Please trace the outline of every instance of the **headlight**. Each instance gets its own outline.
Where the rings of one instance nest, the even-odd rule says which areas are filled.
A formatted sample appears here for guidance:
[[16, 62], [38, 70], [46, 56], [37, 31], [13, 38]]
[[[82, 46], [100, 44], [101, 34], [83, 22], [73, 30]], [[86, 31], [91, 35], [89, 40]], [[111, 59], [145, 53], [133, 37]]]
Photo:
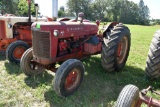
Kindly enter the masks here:
[[8, 28], [12, 28], [12, 24], [8, 24]]
[[59, 34], [58, 30], [54, 30], [53, 34], [55, 34], [53, 35], [57, 37]]

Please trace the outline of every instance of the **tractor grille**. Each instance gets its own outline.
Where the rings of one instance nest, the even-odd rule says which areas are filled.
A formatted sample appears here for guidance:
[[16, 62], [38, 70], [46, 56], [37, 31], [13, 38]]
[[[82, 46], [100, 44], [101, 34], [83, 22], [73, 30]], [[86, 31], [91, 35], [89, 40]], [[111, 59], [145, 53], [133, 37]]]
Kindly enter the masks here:
[[32, 42], [34, 56], [35, 55], [39, 57], [48, 58], [50, 58], [50, 33], [48, 32], [36, 31], [32, 31]]
[[0, 20], [0, 39], [4, 38], [6, 34], [5, 33], [5, 21], [4, 20]]

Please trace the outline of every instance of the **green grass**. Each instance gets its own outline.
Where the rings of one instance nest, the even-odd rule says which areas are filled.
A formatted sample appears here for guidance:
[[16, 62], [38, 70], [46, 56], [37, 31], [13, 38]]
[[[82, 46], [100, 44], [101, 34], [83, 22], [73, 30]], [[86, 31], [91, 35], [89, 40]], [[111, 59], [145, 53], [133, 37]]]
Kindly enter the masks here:
[[[149, 81], [145, 78], [144, 74], [144, 70], [149, 47], [152, 37], [156, 30], [160, 29], [160, 26], [147, 26], [131, 25], [127, 25], [131, 32], [131, 48], [129, 56], [127, 63], [125, 67], [121, 72], [115, 73], [106, 73], [102, 67], [100, 59], [100, 55], [93, 56], [89, 59], [84, 60], [83, 62], [85, 66], [85, 75], [84, 80], [79, 90], [75, 92], [72, 96], [65, 98], [60, 97], [56, 95], [56, 94], [53, 90], [52, 82], [54, 78], [53, 74], [48, 71], [40, 76], [32, 77], [30, 78], [25, 76], [23, 72], [20, 69], [19, 65], [9, 63], [5, 58], [5, 54], [0, 53], [0, 107], [16, 106], [31, 107], [29, 106], [46, 107], [76, 107], [112, 107], [118, 96], [121, 90], [125, 85], [129, 84], [133, 84], [140, 88], [140, 90], [146, 88], [150, 85], [152, 85], [156, 91], [160, 91], [160, 79], [153, 81]], [[160, 97], [150, 93], [148, 95], [160, 100]]]

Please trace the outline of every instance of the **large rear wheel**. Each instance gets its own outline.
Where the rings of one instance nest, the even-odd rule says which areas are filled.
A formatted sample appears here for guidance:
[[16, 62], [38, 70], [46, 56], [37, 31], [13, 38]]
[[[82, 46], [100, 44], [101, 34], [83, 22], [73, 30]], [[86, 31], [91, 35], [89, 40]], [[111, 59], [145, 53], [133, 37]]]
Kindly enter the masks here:
[[10, 62], [15, 63], [20, 63], [20, 60], [24, 52], [30, 47], [26, 42], [22, 41], [16, 41], [12, 43], [7, 47], [6, 52], [6, 57]]
[[127, 27], [122, 24], [118, 24], [111, 29], [110, 30], [109, 32], [106, 32], [106, 37], [104, 37], [104, 43], [102, 45], [101, 59], [101, 63], [103, 67], [105, 70], [110, 72], [117, 71], [121, 70], [125, 65], [126, 62], [129, 54], [130, 48], [130, 44], [131, 40], [130, 35], [130, 31]]
[[28, 76], [37, 75], [42, 73], [43, 71], [44, 73], [44, 67], [36, 62], [34, 60], [33, 62], [33, 57], [32, 53], [33, 49], [32, 48], [28, 48], [30, 49], [26, 50], [22, 56], [20, 63], [20, 66], [24, 73]]
[[155, 79], [160, 77], [160, 30], [158, 30], [154, 35], [152, 40], [150, 46], [148, 54], [148, 58], [147, 59], [145, 73], [147, 77], [151, 79]]
[[118, 97], [115, 107], [136, 107], [137, 103], [139, 99], [139, 91], [138, 87], [137, 87], [133, 85], [126, 85], [122, 90]]
[[54, 89], [55, 91], [59, 96], [66, 97], [73, 94], [80, 86], [82, 82], [84, 75], [84, 68], [83, 63], [76, 59], [70, 59], [66, 61], [58, 68], [58, 70], [56, 72], [54, 82]]

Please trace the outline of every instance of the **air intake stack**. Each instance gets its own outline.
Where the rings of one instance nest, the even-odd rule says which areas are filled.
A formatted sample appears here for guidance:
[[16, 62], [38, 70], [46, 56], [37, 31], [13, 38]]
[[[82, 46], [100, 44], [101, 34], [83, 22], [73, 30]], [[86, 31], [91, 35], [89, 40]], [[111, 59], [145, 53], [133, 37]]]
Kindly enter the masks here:
[[58, 0], [52, 0], [52, 17], [55, 22], [58, 16]]

